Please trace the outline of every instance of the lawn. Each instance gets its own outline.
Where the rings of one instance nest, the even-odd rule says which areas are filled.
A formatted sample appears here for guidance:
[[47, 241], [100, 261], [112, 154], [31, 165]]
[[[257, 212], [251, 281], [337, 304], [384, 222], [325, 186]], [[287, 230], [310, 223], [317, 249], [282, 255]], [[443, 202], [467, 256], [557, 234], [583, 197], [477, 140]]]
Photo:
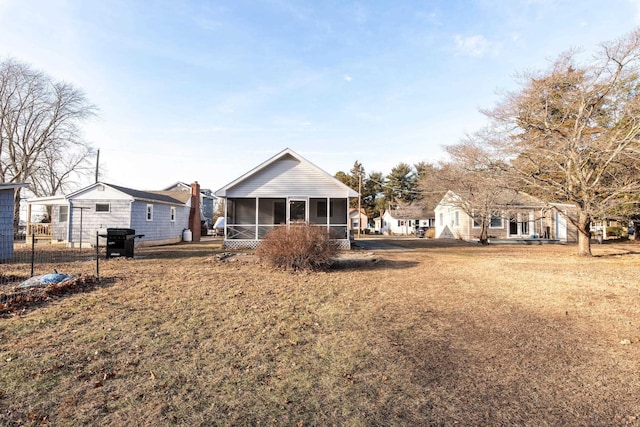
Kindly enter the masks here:
[[270, 270], [248, 252], [222, 253], [218, 241], [137, 250], [135, 260], [113, 259], [100, 264], [102, 283], [81, 293], [63, 295], [34, 308], [0, 318], [0, 425], [452, 425], [640, 425], [640, 278], [640, 244], [626, 243], [594, 246], [594, 259], [577, 258], [575, 246], [482, 246], [422, 239], [399, 239], [407, 251], [351, 251], [329, 272], [297, 273]]

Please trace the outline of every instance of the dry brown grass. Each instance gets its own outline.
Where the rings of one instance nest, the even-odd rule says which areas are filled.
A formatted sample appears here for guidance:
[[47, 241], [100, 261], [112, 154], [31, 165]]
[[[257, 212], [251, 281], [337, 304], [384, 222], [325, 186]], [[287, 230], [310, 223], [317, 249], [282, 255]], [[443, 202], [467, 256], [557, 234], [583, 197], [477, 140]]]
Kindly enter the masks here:
[[412, 251], [358, 252], [329, 272], [297, 274], [264, 268], [247, 252], [223, 260], [216, 242], [137, 250], [135, 260], [114, 259], [101, 264], [101, 275], [110, 279], [90, 292], [65, 296], [50, 303], [0, 321], [0, 425], [112, 425], [451, 425], [632, 425], [640, 423], [638, 363], [640, 353], [639, 246], [632, 244], [595, 246], [593, 260], [574, 256], [575, 246], [481, 246], [421, 239], [398, 239]]

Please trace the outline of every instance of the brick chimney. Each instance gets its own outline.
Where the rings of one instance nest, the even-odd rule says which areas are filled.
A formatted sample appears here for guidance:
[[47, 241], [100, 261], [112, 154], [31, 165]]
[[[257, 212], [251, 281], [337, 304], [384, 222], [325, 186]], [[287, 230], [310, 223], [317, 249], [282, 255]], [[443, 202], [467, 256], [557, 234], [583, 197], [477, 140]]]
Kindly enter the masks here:
[[191, 184], [191, 206], [189, 218], [189, 228], [192, 233], [192, 242], [199, 242], [201, 235], [201, 224], [200, 201], [200, 186], [197, 181]]

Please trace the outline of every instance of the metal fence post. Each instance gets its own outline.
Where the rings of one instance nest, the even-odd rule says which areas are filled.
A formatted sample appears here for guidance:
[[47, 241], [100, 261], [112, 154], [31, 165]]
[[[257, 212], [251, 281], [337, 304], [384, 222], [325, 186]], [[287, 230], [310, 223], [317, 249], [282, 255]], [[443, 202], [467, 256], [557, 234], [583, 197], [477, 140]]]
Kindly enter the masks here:
[[100, 232], [96, 231], [96, 276], [99, 281], [100, 276], [99, 271], [99, 233]]
[[33, 277], [34, 275], [34, 268], [35, 248], [35, 228], [33, 228], [32, 231], [32, 236], [31, 255], [31, 270], [30, 277]]

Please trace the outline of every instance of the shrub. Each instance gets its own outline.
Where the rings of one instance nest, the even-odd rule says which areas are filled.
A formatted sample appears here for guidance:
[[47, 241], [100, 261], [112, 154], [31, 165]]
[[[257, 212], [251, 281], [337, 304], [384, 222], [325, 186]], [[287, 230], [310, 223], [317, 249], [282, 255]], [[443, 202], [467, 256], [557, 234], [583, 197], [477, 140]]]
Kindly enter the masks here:
[[626, 227], [618, 226], [610, 226], [606, 228], [607, 236], [610, 237], [616, 237], [620, 238], [629, 236], [628, 235], [628, 230]]
[[258, 256], [268, 261], [272, 266], [286, 269], [301, 270], [318, 270], [330, 267], [338, 250], [337, 244], [324, 227], [305, 225], [296, 225], [289, 228], [283, 227], [277, 227], [270, 231], [261, 242], [256, 251]]

